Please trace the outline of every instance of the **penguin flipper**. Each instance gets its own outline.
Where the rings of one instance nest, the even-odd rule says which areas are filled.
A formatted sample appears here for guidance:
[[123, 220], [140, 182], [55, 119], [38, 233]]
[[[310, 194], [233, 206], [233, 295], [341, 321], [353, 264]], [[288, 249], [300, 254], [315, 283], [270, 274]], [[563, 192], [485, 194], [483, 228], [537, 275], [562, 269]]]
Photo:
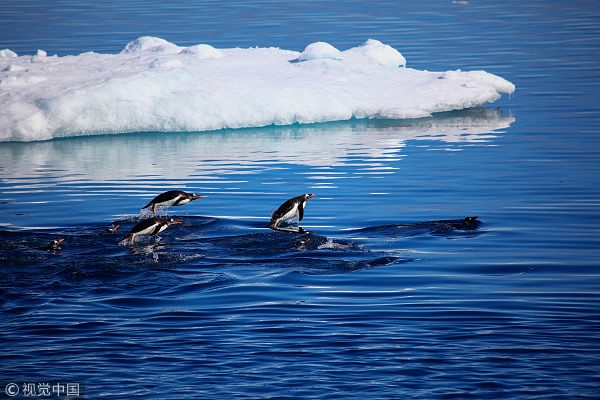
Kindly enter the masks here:
[[304, 214], [304, 207], [301, 205], [299, 205], [298, 210], [298, 215], [299, 219], [298, 220], [299, 222], [302, 221]]
[[153, 229], [149, 236], [153, 236], [161, 232], [163, 225], [156, 225]]
[[134, 244], [134, 234], [131, 233], [126, 236], [126, 237], [122, 239], [119, 243], [120, 246], [130, 246]]

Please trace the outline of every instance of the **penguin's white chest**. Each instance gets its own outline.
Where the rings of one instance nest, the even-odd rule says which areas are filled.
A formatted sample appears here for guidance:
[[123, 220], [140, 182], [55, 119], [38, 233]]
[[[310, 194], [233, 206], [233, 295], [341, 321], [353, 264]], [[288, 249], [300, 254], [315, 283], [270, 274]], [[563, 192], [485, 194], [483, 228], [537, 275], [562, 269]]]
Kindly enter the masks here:
[[297, 216], [299, 212], [299, 207], [304, 207], [305, 203], [306, 202], [301, 202], [303, 203], [296, 203], [285, 213], [281, 219], [285, 221], [293, 218]]
[[157, 234], [165, 230], [168, 226], [169, 225], [165, 224], [161, 226], [160, 227], [156, 233], [154, 234]]
[[181, 196], [176, 196], [175, 198], [171, 199], [158, 203], [157, 204], [157, 205], [164, 206], [183, 205], [190, 201], [187, 199], [181, 199]]

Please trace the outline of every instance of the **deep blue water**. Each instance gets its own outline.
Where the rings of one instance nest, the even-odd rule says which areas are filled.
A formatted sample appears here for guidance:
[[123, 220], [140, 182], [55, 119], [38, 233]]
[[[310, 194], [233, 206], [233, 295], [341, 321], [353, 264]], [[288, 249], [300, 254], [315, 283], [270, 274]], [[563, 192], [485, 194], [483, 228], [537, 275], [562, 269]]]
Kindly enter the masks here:
[[[430, 0], [418, 2], [202, 2], [181, 2], [166, 6], [156, 2], [14, 2], [0, 5], [0, 46], [26, 55], [40, 49], [61, 55], [88, 51], [115, 52], [140, 35], [160, 36], [179, 45], [207, 43], [217, 47], [277, 46], [296, 51], [319, 39], [344, 50], [373, 37], [403, 52], [409, 67], [432, 70], [483, 69], [516, 83], [517, 93], [484, 109], [466, 110], [414, 121], [354, 121], [316, 125], [182, 134], [135, 134], [0, 144], [0, 344], [0, 398], [6, 398], [6, 385], [30, 383], [79, 383], [88, 398], [444, 398], [571, 399], [600, 397], [600, 111], [597, 45], [600, 38], [600, 15], [594, 2], [471, 2], [466, 6]], [[141, 240], [132, 248], [117, 245], [139, 218], [140, 208], [161, 191], [176, 188], [201, 193], [207, 197], [167, 211], [184, 222], [163, 232], [158, 239]], [[302, 226], [310, 232], [303, 236], [264, 229], [272, 210], [287, 198], [306, 192], [318, 194], [308, 204]], [[482, 223], [474, 229], [456, 229], [443, 221], [477, 215]], [[37, 249], [55, 238], [65, 238], [61, 251], [50, 252]], [[102, 232], [116, 222], [121, 226], [115, 235]]]

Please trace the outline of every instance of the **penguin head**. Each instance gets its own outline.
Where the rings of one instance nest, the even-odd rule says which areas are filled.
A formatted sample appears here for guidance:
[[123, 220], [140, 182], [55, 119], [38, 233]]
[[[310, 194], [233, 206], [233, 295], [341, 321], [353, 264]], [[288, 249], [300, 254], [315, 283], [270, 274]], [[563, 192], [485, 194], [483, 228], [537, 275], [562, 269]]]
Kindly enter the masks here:
[[315, 194], [305, 194], [303, 195], [305, 200], [311, 199], [311, 198], [315, 197]]
[[106, 230], [105, 232], [110, 233], [114, 233], [118, 229], [120, 225], [119, 224], [115, 224], [117, 225], [114, 225], [107, 229]]
[[50, 243], [47, 247], [50, 250], [55, 250], [59, 249], [59, 245], [65, 240], [62, 238], [61, 239], [53, 240]]
[[177, 220], [171, 219], [167, 221], [168, 225], [179, 224], [183, 223], [182, 222], [181, 220]]
[[204, 196], [197, 194], [191, 194], [191, 200], [195, 200], [201, 198], [205, 197]]

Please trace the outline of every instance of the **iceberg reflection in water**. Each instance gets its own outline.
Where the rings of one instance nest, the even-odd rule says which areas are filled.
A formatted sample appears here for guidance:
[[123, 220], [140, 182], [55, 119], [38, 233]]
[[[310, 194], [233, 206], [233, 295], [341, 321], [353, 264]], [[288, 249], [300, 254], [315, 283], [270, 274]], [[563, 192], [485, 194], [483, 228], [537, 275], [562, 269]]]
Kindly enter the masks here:
[[430, 118], [411, 120], [356, 120], [330, 123], [204, 132], [176, 133], [146, 133], [89, 137], [26, 143], [7, 143], [0, 147], [0, 156], [4, 161], [4, 168], [0, 170], [0, 179], [20, 179], [26, 177], [44, 176], [42, 184], [73, 179], [72, 174], [93, 182], [120, 179], [134, 179], [142, 177], [164, 178], [207, 177], [232, 172], [241, 173], [247, 165], [268, 167], [273, 163], [290, 163], [315, 167], [322, 166], [343, 165], [349, 157], [359, 156], [365, 159], [396, 158], [408, 140], [437, 140], [449, 143], [475, 143], [488, 141], [516, 120], [512, 115], [505, 115], [498, 109], [488, 109], [484, 107], [440, 114]]

